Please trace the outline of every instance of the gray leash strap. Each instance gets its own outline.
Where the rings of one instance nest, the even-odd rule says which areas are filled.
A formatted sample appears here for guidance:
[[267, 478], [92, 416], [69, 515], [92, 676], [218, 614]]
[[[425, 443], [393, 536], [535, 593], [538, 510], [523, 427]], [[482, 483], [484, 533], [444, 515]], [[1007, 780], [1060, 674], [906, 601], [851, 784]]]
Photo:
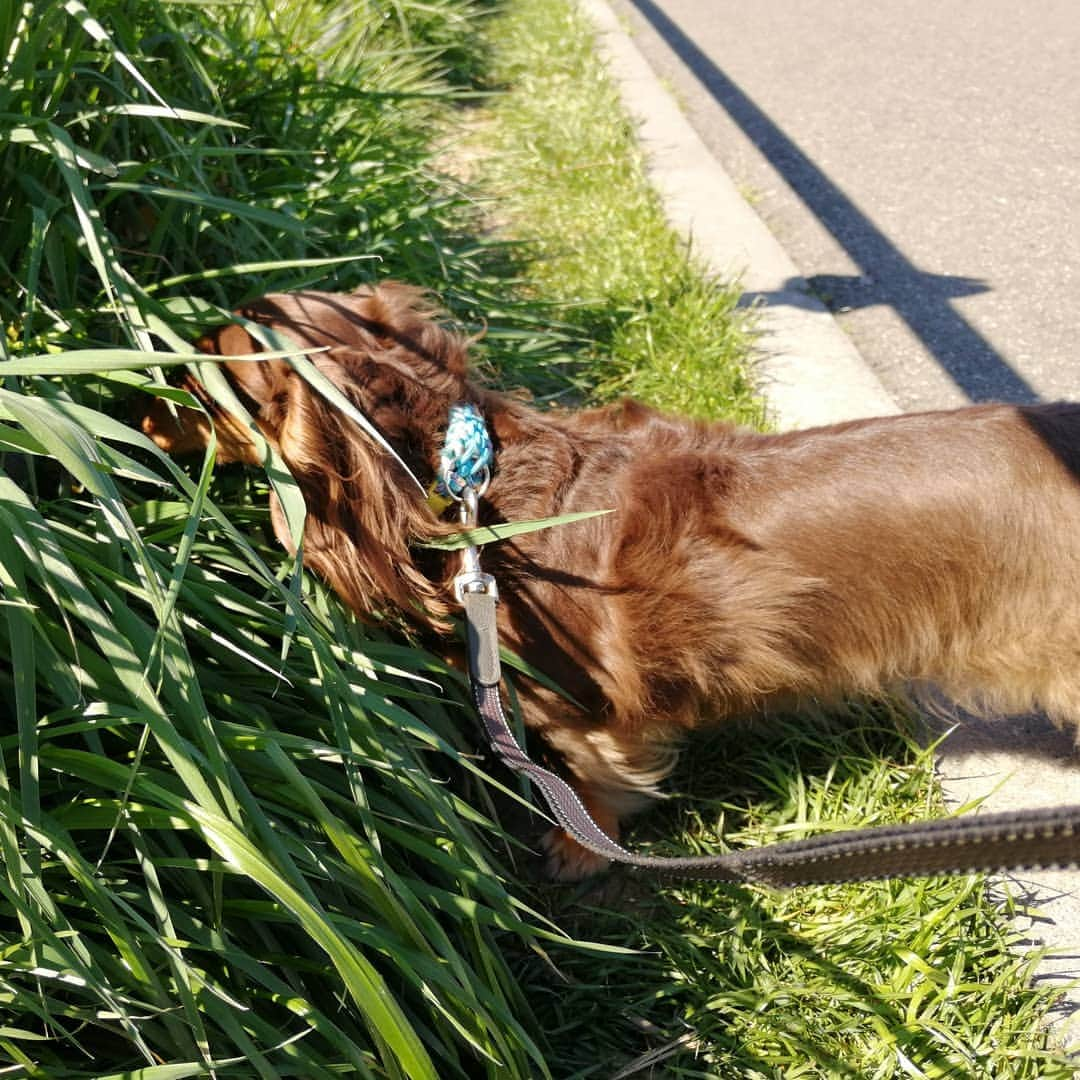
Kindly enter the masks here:
[[661, 876], [762, 884], [781, 887], [905, 877], [1072, 866], [1080, 862], [1080, 805], [853, 830], [717, 856], [669, 858], [636, 855], [615, 842], [595, 823], [573, 788], [556, 774], [532, 761], [518, 743], [503, 711], [499, 690], [500, 670], [494, 583], [476, 568], [457, 591], [465, 609], [472, 692], [491, 745], [505, 765], [528, 778], [540, 789], [557, 824], [581, 846], [612, 861]]

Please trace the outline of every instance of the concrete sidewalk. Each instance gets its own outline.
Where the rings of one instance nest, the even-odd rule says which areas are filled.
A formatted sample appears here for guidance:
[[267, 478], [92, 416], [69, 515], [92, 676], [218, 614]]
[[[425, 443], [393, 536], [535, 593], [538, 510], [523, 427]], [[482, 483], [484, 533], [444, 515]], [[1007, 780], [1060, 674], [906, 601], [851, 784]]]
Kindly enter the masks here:
[[[640, 140], [649, 158], [651, 179], [662, 198], [672, 224], [689, 237], [696, 255], [717, 275], [739, 279], [759, 314], [760, 354], [756, 370], [773, 419], [782, 430], [901, 411], [831, 315], [809, 291], [800, 272], [703, 143], [604, 0], [579, 0], [580, 7], [597, 27], [602, 51], [629, 113], [639, 124]], [[988, 812], [1080, 802], [1080, 769], [1070, 733], [1061, 732], [1039, 717], [1024, 717], [990, 722], [966, 718], [944, 740], [937, 762], [947, 802], [957, 807], [979, 798]], [[1063, 1045], [1080, 1043], [1080, 989], [1070, 984], [1080, 978], [1080, 871], [1059, 871], [1007, 879], [1010, 890], [1028, 909], [1019, 927], [1033, 947], [1046, 946], [1053, 952], [1040, 965], [1036, 979], [1060, 981], [1065, 991], [1055, 1024]]]

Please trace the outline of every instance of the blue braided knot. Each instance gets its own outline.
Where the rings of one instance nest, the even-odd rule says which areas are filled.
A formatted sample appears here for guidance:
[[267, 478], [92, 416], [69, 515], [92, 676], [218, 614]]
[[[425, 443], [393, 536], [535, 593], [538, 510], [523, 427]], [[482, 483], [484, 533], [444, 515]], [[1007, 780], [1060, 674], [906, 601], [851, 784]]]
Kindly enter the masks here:
[[483, 418], [473, 404], [457, 404], [450, 407], [448, 425], [441, 454], [436, 491], [443, 496], [460, 497], [468, 486], [479, 490], [488, 481], [493, 460], [493, 447]]

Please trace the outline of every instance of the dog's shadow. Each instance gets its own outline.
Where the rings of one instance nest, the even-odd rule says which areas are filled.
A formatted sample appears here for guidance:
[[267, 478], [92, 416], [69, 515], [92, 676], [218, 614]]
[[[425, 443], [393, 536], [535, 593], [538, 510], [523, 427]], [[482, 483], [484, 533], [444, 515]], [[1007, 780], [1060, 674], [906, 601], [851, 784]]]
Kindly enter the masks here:
[[835, 793], [872, 785], [875, 773], [890, 769], [905, 771], [922, 751], [921, 728], [917, 714], [895, 702], [853, 702], [830, 708], [809, 705], [799, 711], [746, 720], [693, 734], [667, 786], [669, 798], [638, 827], [642, 837], [655, 838], [663, 828], [695, 831], [709, 825], [723, 835], [734, 835], [770, 820], [793, 826], [837, 825], [829, 808]]
[[954, 761], [959, 765], [977, 755], [1005, 756], [1022, 766], [1041, 767], [1048, 766], [1072, 772], [1073, 783], [1080, 782], [1080, 760], [1075, 733], [1056, 726], [1044, 715], [1035, 713], [1012, 717], [988, 718], [970, 715], [960, 710], [945, 712], [934, 710], [926, 716], [927, 733], [937, 741], [937, 758], [948, 769]]

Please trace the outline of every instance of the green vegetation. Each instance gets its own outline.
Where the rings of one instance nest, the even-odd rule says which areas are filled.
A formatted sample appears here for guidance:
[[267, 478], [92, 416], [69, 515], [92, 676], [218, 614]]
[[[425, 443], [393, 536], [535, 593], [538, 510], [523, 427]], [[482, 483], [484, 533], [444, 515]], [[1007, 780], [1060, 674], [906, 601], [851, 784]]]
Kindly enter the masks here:
[[656, 194], [648, 184], [633, 128], [623, 115], [614, 86], [594, 57], [585, 23], [570, 4], [546, 2], [514, 5], [491, 29], [492, 81], [512, 91], [496, 99], [479, 137], [495, 154], [481, 166], [485, 190], [496, 195], [497, 216], [514, 221], [513, 235], [527, 243], [526, 288], [531, 295], [558, 306], [559, 313], [585, 336], [588, 347], [576, 357], [578, 380], [593, 400], [633, 393], [657, 406], [699, 416], [760, 425], [763, 409], [747, 375], [748, 333], [746, 317], [736, 312], [739, 291], [733, 284], [708, 281], [665, 221]]
[[[1040, 1023], [1054, 992], [1027, 988], [1034, 958], [1011, 953], [1017, 937], [1004, 925], [1012, 904], [991, 902], [980, 877], [869, 883], [774, 892], [692, 883], [655, 888], [628, 875], [554, 902], [561, 923], [604, 943], [636, 949], [632, 959], [602, 959], [557, 952], [561, 980], [528, 966], [528, 995], [542, 1023], [560, 1035], [548, 1062], [557, 1076], [700, 1078], [849, 1077], [1072, 1077], [1075, 1067], [1046, 1044]], [[670, 786], [671, 802], [637, 827], [629, 841], [636, 850], [664, 855], [735, 849], [810, 835], [825, 822], [835, 829], [922, 819], [939, 811], [929, 755], [904, 736], [902, 717], [854, 708], [845, 715], [769, 719], [768, 726], [699, 738]]]
[[[0, 740], [0, 1055], [25, 1076], [299, 1076], [528, 1076], [544, 1070], [528, 1009], [499, 954], [498, 936], [533, 937], [528, 915], [490, 865], [498, 830], [456, 793], [471, 788], [471, 741], [457, 681], [432, 657], [360, 627], [313, 581], [301, 578], [267, 539], [265, 479], [234, 473], [214, 477], [208, 460], [189, 477], [123, 420], [139, 412], [151, 367], [175, 364], [205, 316], [205, 304], [314, 281], [345, 288], [375, 271], [466, 288], [476, 279], [467, 238], [454, 235], [455, 202], [429, 175], [428, 130], [452, 91], [437, 73], [445, 45], [471, 56], [475, 15], [467, 2], [204, 4], [77, 1], [5, 7], [0, 23], [1, 307], [8, 356], [0, 395], [1, 694], [11, 707]], [[284, 475], [275, 484], [296, 511], [296, 491]]]
[[[558, 401], [633, 392], [660, 404], [755, 423], [762, 417], [742, 364], [746, 339], [732, 289], [706, 283], [663, 224], [624, 121], [567, 0], [529, 0], [494, 16], [471, 0], [295, 0], [261, 3], [70, 0], [0, 5], [0, 452], [0, 755], [0, 1072], [6, 1077], [269, 1077], [794, 1076], [1068, 1076], [1072, 1070], [1046, 1050], [1037, 1025], [1049, 992], [1031, 990], [978, 880], [800, 890], [785, 896], [707, 886], [658, 887], [618, 875], [577, 892], [524, 885], [513, 878], [515, 843], [496, 822], [509, 797], [479, 771], [461, 679], [415, 645], [357, 622], [274, 546], [266, 517], [267, 478], [202, 462], [181, 470], [127, 422], [153, 393], [186, 402], [159, 377], [184, 359], [211, 303], [229, 307], [263, 291], [397, 276], [434, 287], [468, 328], [489, 328], [478, 354], [489, 367]], [[887, 711], [770, 722], [768, 739], [731, 732], [698, 743], [672, 787], [677, 797], [641, 824], [636, 841], [655, 850], [719, 848], [799, 835], [819, 821], [842, 826], [922, 817], [936, 808], [929, 763]], [[273, 478], [295, 515], [303, 513], [288, 476]]]

